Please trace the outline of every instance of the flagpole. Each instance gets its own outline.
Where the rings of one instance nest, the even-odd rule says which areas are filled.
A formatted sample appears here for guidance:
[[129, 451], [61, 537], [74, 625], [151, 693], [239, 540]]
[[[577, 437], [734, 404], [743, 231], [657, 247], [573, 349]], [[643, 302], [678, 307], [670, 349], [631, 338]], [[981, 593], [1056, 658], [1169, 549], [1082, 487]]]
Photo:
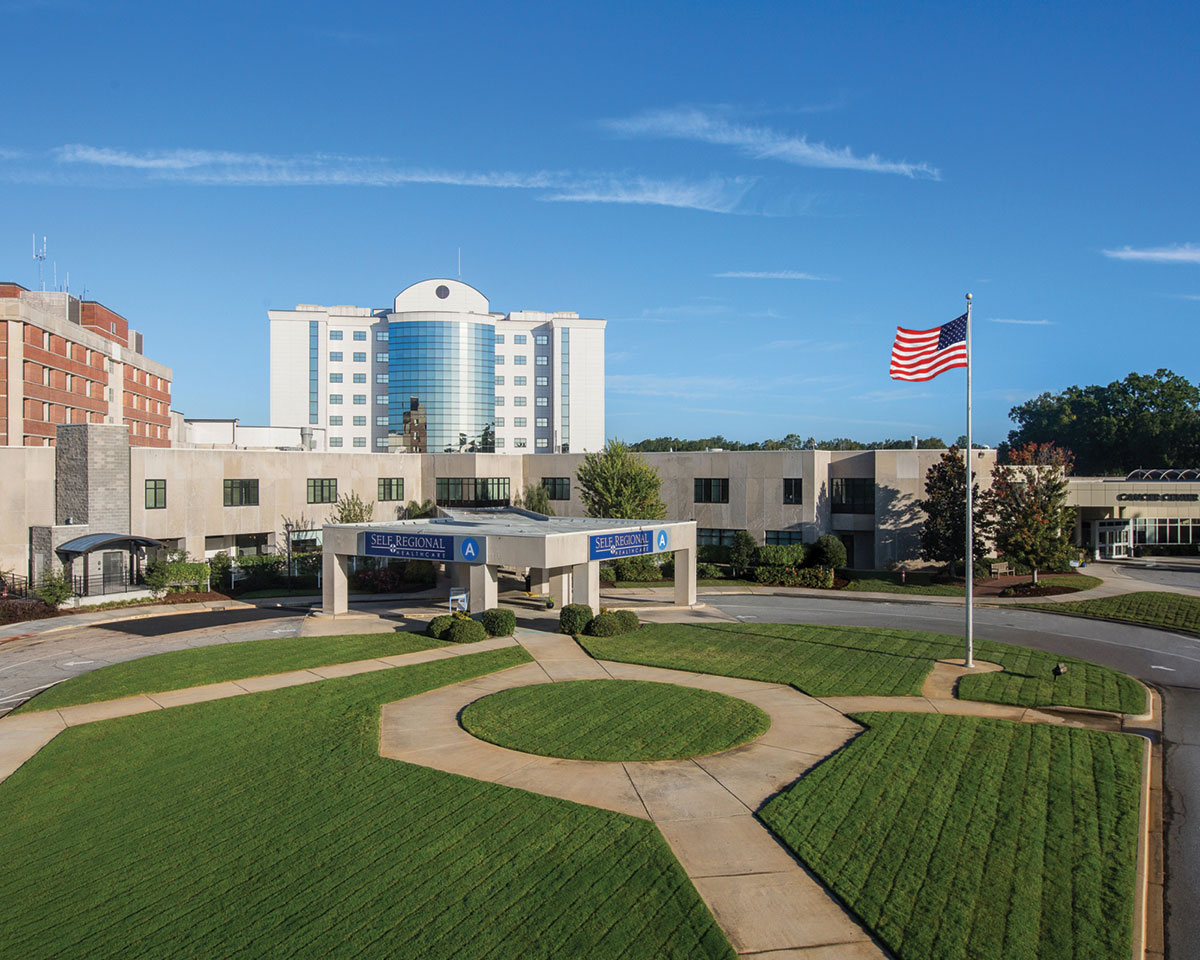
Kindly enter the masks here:
[[966, 555], [965, 559], [966, 579], [965, 660], [965, 667], [973, 668], [973, 508], [972, 504], [973, 494], [972, 404], [971, 383], [972, 372], [971, 355], [971, 320], [972, 294], [966, 293], [966, 352], [967, 356], [966, 379], [966, 448], [964, 455], [966, 478]]

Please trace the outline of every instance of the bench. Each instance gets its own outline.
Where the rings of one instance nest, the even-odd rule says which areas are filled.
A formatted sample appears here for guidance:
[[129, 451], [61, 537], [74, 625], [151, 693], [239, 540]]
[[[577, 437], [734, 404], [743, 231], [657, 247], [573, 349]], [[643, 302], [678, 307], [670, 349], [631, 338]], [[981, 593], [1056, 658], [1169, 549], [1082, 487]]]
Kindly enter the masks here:
[[1002, 576], [1006, 576], [1011, 574], [1010, 566], [1008, 562], [996, 562], [991, 565], [991, 574], [993, 578]]

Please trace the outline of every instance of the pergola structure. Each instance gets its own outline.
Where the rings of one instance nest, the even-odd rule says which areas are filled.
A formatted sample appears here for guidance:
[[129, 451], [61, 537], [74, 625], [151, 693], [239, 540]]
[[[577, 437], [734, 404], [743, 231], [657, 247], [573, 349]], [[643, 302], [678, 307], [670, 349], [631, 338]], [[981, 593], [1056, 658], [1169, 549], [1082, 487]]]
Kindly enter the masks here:
[[500, 567], [529, 568], [534, 591], [547, 591], [559, 604], [570, 602], [599, 607], [599, 564], [603, 561], [656, 553], [675, 553], [675, 604], [691, 606], [696, 603], [696, 525], [694, 521], [673, 522], [544, 516], [516, 508], [501, 508], [449, 511], [439, 518], [389, 522], [327, 525], [323, 527], [323, 612], [327, 615], [345, 614], [348, 609], [348, 574], [350, 557], [365, 556], [426, 560], [445, 564], [453, 586], [468, 591], [468, 611], [475, 613], [496, 606]]

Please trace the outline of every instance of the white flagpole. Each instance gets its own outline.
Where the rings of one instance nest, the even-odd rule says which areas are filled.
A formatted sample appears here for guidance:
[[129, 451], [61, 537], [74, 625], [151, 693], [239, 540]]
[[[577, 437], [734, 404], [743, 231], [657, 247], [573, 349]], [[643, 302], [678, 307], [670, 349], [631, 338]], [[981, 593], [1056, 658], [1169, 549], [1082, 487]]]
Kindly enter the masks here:
[[966, 555], [965, 559], [966, 585], [965, 658], [965, 666], [969, 668], [973, 667], [973, 514], [972, 502], [973, 474], [971, 384], [972, 371], [971, 356], [971, 318], [972, 296], [969, 292], [966, 296], [967, 305], [966, 318], [966, 350], [967, 358], [966, 381], [966, 448], [964, 455], [966, 478]]

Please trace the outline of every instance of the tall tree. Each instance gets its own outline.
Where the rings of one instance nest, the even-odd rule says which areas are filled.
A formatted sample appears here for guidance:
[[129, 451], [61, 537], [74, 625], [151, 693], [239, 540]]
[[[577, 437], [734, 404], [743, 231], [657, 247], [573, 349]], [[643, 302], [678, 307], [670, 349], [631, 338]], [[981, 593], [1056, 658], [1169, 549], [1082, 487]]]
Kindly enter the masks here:
[[545, 516], [555, 516], [549, 496], [549, 492], [542, 483], [528, 483], [523, 492], [519, 492], [514, 499], [514, 506]]
[[329, 523], [362, 523], [370, 521], [374, 506], [374, 501], [366, 502], [355, 492], [341, 495], [332, 509]]
[[666, 509], [660, 497], [661, 479], [656, 470], [625, 444], [615, 439], [610, 439], [601, 451], [587, 454], [577, 471], [580, 495], [589, 517], [661, 520], [666, 518]]
[[[917, 502], [917, 506], [925, 512], [926, 519], [922, 529], [922, 559], [946, 564], [952, 577], [957, 575], [957, 564], [964, 558], [966, 550], [966, 469], [963, 457], [958, 447], [950, 447], [927, 471], [925, 483], [926, 498]], [[985, 536], [989, 525], [986, 513], [980, 501], [978, 481], [972, 487], [975, 538], [973, 544], [974, 560], [981, 559], [986, 553]]]
[[1075, 509], [1067, 505], [1068, 485], [1066, 478], [1072, 467], [1070, 452], [1049, 444], [1029, 444], [1009, 452], [1010, 465], [995, 464], [991, 487], [984, 495], [984, 502], [993, 520], [993, 537], [999, 554], [1032, 568], [1033, 582], [1037, 584], [1039, 569], [1066, 562], [1075, 552], [1072, 540], [1075, 521]]

